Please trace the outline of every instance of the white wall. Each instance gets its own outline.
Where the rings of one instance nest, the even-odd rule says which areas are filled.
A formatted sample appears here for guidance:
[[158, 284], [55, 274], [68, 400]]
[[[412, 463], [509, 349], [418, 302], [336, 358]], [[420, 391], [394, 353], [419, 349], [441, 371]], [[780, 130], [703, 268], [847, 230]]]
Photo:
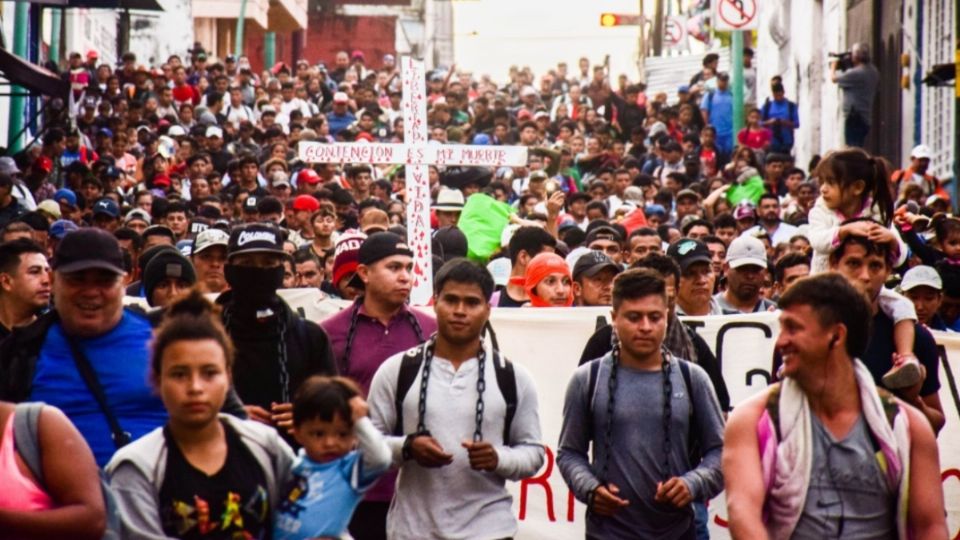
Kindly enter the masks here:
[[130, 50], [136, 54], [139, 62], [149, 65], [160, 65], [172, 54], [185, 55], [187, 50], [193, 47], [194, 40], [194, 28], [190, 0], [156, 0], [164, 8], [164, 12], [131, 12]]
[[797, 164], [804, 168], [813, 155], [825, 153], [842, 145], [843, 135], [839, 90], [829, 79], [829, 65], [828, 52], [839, 52], [847, 49], [845, 41], [846, 13], [843, 0], [781, 0], [776, 3], [763, 3], [755, 59], [758, 71], [758, 105], [770, 95], [769, 80], [779, 74], [783, 79], [788, 98], [797, 103], [800, 117], [800, 128], [796, 131], [794, 152]]

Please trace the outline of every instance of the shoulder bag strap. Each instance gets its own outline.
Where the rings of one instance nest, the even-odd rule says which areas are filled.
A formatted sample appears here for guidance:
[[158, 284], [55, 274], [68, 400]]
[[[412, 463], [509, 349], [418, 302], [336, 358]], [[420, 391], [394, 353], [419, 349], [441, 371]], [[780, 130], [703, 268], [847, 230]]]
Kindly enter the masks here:
[[44, 479], [39, 434], [39, 417], [43, 407], [43, 403], [35, 402], [24, 402], [16, 405], [15, 409], [13, 430], [15, 449], [36, 479], [38, 485], [44, 488]]
[[105, 392], [89, 360], [74, 339], [66, 337], [79, 373], [88, 389], [96, 401], [108, 422], [114, 444], [118, 449], [131, 442], [131, 434], [123, 430], [117, 418], [113, 413], [108, 404]]

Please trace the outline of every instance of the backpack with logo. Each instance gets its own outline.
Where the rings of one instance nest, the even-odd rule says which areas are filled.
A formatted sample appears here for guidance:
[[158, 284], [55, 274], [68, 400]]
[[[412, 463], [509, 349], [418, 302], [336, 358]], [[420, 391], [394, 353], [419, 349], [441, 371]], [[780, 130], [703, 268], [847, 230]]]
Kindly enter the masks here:
[[[48, 491], [45, 483], [39, 434], [39, 418], [45, 404], [40, 402], [18, 403], [15, 408], [13, 431], [16, 451], [35, 478], [38, 486], [46, 492]], [[99, 470], [100, 483], [106, 514], [106, 527], [102, 540], [120, 540], [126, 538], [123, 531], [120, 509], [110, 486], [102, 470]]]

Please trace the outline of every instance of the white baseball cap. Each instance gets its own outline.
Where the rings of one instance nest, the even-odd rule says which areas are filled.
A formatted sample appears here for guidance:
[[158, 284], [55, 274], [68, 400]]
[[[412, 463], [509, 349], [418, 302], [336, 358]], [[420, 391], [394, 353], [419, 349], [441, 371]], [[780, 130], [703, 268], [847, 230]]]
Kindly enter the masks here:
[[921, 144], [914, 147], [911, 152], [910, 155], [911, 158], [920, 159], [932, 159], [932, 151], [927, 145]]
[[216, 126], [210, 126], [206, 129], [205, 136], [209, 138], [210, 137], [223, 138], [223, 132], [221, 128]]
[[762, 241], [757, 238], [750, 235], [744, 234], [733, 240], [729, 245], [725, 261], [732, 268], [737, 268], [749, 265], [759, 266], [764, 268], [768, 267], [766, 250]]
[[499, 257], [488, 263], [487, 268], [494, 280], [495, 285], [501, 286], [505, 286], [508, 284], [512, 266], [509, 258], [505, 257]]
[[345, 103], [349, 101], [348, 95], [344, 92], [336, 92], [333, 97], [333, 103]]
[[930, 266], [920, 265], [912, 268], [906, 272], [901, 282], [900, 287], [901, 291], [907, 291], [920, 286], [925, 286], [930, 287], [939, 291], [943, 289], [942, 279], [936, 269]]
[[171, 137], [185, 136], [187, 133], [184, 127], [179, 125], [174, 125], [169, 127], [167, 131], [167, 135]]

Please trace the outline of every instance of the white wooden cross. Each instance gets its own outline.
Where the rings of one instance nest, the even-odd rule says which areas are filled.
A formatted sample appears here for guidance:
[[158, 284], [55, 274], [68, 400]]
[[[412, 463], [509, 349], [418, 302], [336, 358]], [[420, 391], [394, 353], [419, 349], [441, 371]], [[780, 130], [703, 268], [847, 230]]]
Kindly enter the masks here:
[[414, 282], [410, 302], [415, 305], [426, 305], [432, 296], [432, 258], [431, 249], [429, 165], [446, 166], [525, 166], [527, 162], [527, 148], [522, 146], [480, 146], [428, 143], [426, 76], [424, 62], [406, 56], [401, 60], [402, 71], [401, 76], [403, 99], [404, 143], [335, 143], [299, 142], [299, 159], [309, 163], [332, 163], [405, 164], [407, 198], [406, 209], [408, 243], [414, 254]]

